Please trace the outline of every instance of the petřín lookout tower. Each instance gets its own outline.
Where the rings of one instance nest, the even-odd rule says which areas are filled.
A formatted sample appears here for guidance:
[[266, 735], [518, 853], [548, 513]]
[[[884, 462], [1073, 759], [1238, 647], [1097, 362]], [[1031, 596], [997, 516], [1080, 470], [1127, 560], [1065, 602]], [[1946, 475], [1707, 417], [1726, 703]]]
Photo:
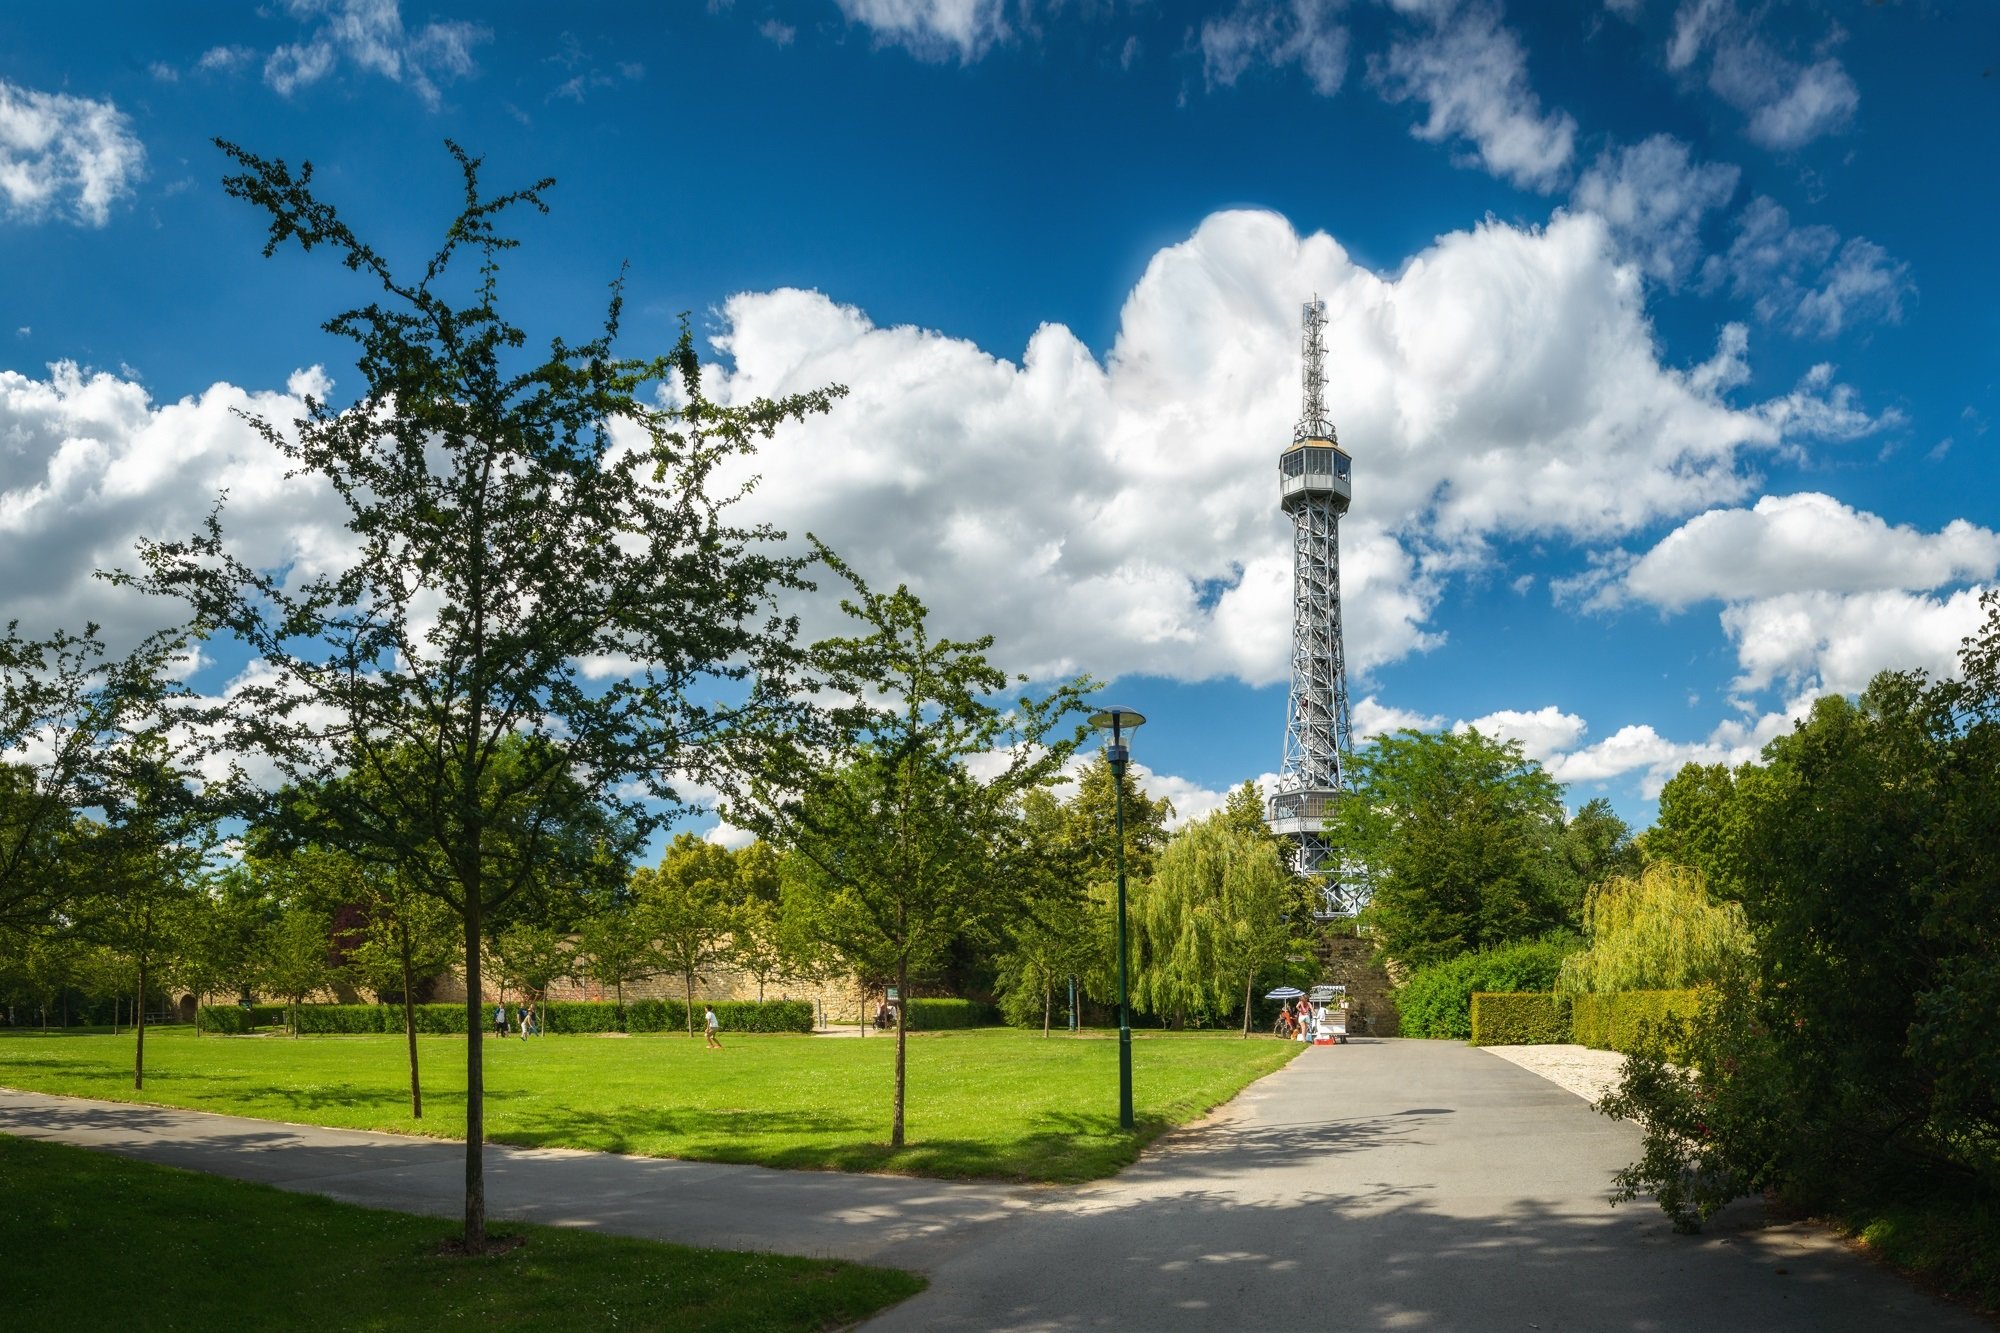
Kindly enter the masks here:
[[1291, 444], [1279, 458], [1281, 505], [1293, 524], [1293, 570], [1291, 678], [1282, 766], [1269, 807], [1268, 827], [1292, 843], [1297, 870], [1317, 882], [1326, 915], [1350, 914], [1361, 906], [1356, 884], [1342, 883], [1324, 833], [1330, 808], [1342, 791], [1351, 742], [1341, 615], [1338, 526], [1351, 500], [1351, 464], [1325, 411], [1324, 303], [1316, 297], [1303, 306], [1303, 409]]

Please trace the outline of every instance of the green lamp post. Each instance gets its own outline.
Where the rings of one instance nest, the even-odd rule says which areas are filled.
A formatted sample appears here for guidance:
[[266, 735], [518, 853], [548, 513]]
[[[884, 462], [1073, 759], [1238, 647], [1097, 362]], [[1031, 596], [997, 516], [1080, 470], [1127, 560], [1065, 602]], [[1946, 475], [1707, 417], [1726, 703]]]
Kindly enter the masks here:
[[1126, 919], [1126, 880], [1123, 825], [1123, 780], [1130, 752], [1123, 736], [1145, 722], [1144, 715], [1127, 708], [1109, 707], [1090, 716], [1090, 725], [1109, 734], [1104, 751], [1114, 782], [1117, 903], [1116, 947], [1117, 951], [1119, 1019], [1120, 1127], [1127, 1130], [1134, 1128]]

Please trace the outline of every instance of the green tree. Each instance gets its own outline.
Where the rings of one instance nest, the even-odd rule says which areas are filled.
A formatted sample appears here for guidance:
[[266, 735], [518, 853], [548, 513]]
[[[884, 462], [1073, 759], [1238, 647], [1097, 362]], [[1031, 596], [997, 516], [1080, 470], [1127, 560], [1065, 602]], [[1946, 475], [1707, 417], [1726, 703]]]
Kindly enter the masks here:
[[1560, 856], [1567, 873], [1561, 892], [1565, 912], [1574, 920], [1581, 921], [1584, 898], [1590, 888], [1614, 876], [1638, 875], [1643, 861], [1628, 824], [1614, 812], [1606, 798], [1593, 798], [1566, 819], [1559, 841]]
[[734, 917], [734, 900], [738, 877], [735, 859], [728, 849], [689, 833], [681, 833], [670, 843], [657, 870], [642, 868], [633, 875], [633, 887], [640, 915], [661, 969], [683, 979], [689, 1037], [697, 1035], [693, 1009], [695, 984], [705, 973], [730, 959]]
[[1339, 803], [1330, 833], [1340, 853], [1360, 864], [1374, 887], [1367, 919], [1378, 933], [1385, 956], [1418, 967], [1566, 925], [1558, 844], [1564, 825], [1561, 787], [1513, 741], [1499, 742], [1474, 730], [1432, 733], [1403, 729], [1355, 752], [1349, 772], [1350, 790]]
[[624, 1006], [622, 985], [654, 975], [659, 969], [658, 955], [652, 950], [644, 919], [632, 902], [615, 902], [604, 905], [581, 924], [577, 949], [577, 965], [588, 979], [613, 990], [617, 1005]]
[[299, 1010], [306, 996], [331, 984], [338, 972], [332, 954], [332, 923], [329, 913], [299, 902], [286, 908], [260, 931], [254, 944], [259, 987], [286, 1000], [288, 1027], [295, 1039], [300, 1032]]
[[[906, 998], [911, 979], [935, 968], [964, 933], [1002, 913], [1007, 886], [987, 875], [1010, 812], [1023, 793], [1053, 782], [1083, 733], [1056, 734], [1065, 716], [1082, 708], [1080, 681], [1004, 710], [990, 700], [1010, 679], [986, 659], [991, 637], [965, 642], [930, 637], [925, 606], [905, 585], [880, 595], [822, 545], [819, 555], [854, 591], [841, 605], [866, 633], [822, 641], [811, 651], [815, 669], [848, 704], [830, 711], [809, 744], [774, 754], [733, 820], [785, 844], [792, 853], [791, 906], [859, 972], [891, 979]], [[898, 1025], [890, 1146], [905, 1144], [907, 1025]]]
[[1239, 817], [1226, 808], [1181, 829], [1159, 855], [1155, 873], [1141, 885], [1133, 904], [1141, 961], [1135, 991], [1141, 1003], [1159, 1013], [1213, 1016], [1233, 1008], [1241, 985], [1244, 1036], [1248, 1035], [1256, 974], [1283, 960], [1295, 945], [1296, 934], [1308, 916], [1303, 894], [1280, 858], [1279, 848], [1266, 832], [1245, 830]]
[[577, 965], [568, 933], [552, 927], [518, 920], [497, 933], [491, 944], [491, 953], [502, 992], [511, 983], [527, 1000], [540, 1000], [554, 981], [571, 975]]
[[[255, 418], [251, 424], [296, 472], [326, 483], [346, 506], [351, 559], [322, 574], [263, 570], [230, 549], [219, 511], [192, 540], [145, 544], [145, 588], [188, 600], [205, 623], [236, 635], [271, 671], [232, 696], [230, 743], [265, 754], [289, 780], [311, 787], [336, 774], [377, 775], [379, 802], [343, 801], [340, 846], [385, 848], [394, 863], [424, 869], [423, 889], [442, 897], [460, 917], [468, 997], [465, 1244], [485, 1244], [480, 946], [494, 918], [563, 852], [535, 819], [555, 786], [570, 781], [617, 807], [642, 832], [679, 808], [676, 780], [709, 777], [731, 733], [778, 724], [794, 710], [787, 624], [774, 618], [772, 594], [799, 583], [799, 563], [770, 553], [771, 532], [729, 522], [733, 484], [711, 495], [715, 476], [783, 422], [827, 407], [831, 392], [725, 408], [707, 401], [690, 333], [665, 357], [633, 360], [615, 353], [622, 299], [615, 285], [601, 333], [580, 345], [553, 338], [539, 357], [500, 307], [499, 262], [518, 242], [500, 229], [510, 212], [544, 210], [549, 180], [496, 197], [481, 189], [478, 161], [454, 146], [465, 202], [419, 277], [404, 277], [315, 192], [311, 173], [222, 144], [236, 167], [224, 189], [269, 217], [266, 256], [295, 240], [306, 252], [325, 247], [373, 289], [372, 299], [324, 326], [358, 345], [361, 395], [344, 408], [312, 398], [292, 428]], [[618, 663], [615, 678], [593, 679], [589, 663]], [[468, 256], [478, 271], [470, 284], [459, 281]]]
[[1116, 798], [1122, 785], [1124, 803], [1124, 853], [1128, 884], [1142, 884], [1152, 875], [1156, 857], [1167, 841], [1166, 822], [1174, 812], [1169, 801], [1148, 796], [1128, 763], [1121, 782], [1115, 783], [1108, 763], [1100, 752], [1091, 756], [1080, 769], [1072, 796], [1063, 804], [1063, 837], [1065, 855], [1084, 885], [1092, 932], [1100, 943], [1088, 956], [1095, 963], [1079, 975], [1086, 993], [1101, 1004], [1116, 1002], [1115, 891], [1118, 846]]
[[1009, 1021], [1025, 1025], [1038, 1017], [1046, 1037], [1051, 1031], [1056, 994], [1071, 981], [1108, 968], [1109, 938], [1088, 894], [1080, 858], [1065, 836], [1066, 812], [1049, 791], [1038, 789], [1027, 792], [1020, 804], [1018, 850], [1009, 870], [1016, 888], [1016, 901], [1006, 924], [1007, 942], [998, 973], [1002, 1009]]
[[170, 631], [149, 636], [124, 658], [110, 658], [95, 624], [78, 636], [59, 631], [44, 639], [26, 638], [12, 620], [0, 635], [0, 930], [54, 927], [70, 897], [93, 890], [101, 877], [80, 858], [85, 849], [71, 834], [82, 811], [119, 809], [159, 795], [144, 790], [155, 759], [134, 763], [134, 755], [148, 746], [159, 756], [169, 721], [163, 705], [186, 694], [171, 664], [187, 650], [188, 632]]
[[423, 1118], [419, 1050], [416, 1038], [415, 1007], [417, 986], [447, 968], [459, 955], [456, 919], [443, 901], [418, 889], [414, 876], [389, 867], [374, 866], [357, 877], [366, 892], [364, 934], [347, 960], [350, 973], [376, 992], [378, 1001], [394, 994], [402, 1010], [413, 1120]]
[[1656, 821], [1638, 840], [1639, 851], [1646, 862], [1686, 866], [1698, 872], [1709, 887], [1728, 893], [1735, 888], [1736, 842], [1742, 835], [1741, 811], [1737, 806], [1736, 778], [1725, 764], [1703, 765], [1690, 762], [1662, 787]]
[[1556, 988], [1567, 993], [1686, 988], [1719, 982], [1750, 964], [1753, 945], [1739, 904], [1713, 901], [1697, 871], [1655, 862], [1638, 875], [1615, 876], [1591, 887], [1584, 908], [1584, 927], [1588, 948], [1565, 958]]

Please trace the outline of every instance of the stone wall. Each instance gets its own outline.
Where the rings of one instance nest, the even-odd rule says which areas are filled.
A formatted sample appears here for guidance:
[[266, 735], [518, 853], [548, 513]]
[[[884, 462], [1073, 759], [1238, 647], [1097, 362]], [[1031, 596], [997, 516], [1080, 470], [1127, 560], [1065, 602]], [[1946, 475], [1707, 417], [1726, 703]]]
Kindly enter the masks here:
[[1350, 935], [1329, 935], [1323, 939], [1319, 951], [1322, 982], [1346, 985], [1349, 1004], [1349, 1034], [1359, 1036], [1393, 1037], [1399, 1035], [1400, 1022], [1393, 996], [1393, 983], [1388, 971], [1374, 959], [1376, 944], [1370, 937]]

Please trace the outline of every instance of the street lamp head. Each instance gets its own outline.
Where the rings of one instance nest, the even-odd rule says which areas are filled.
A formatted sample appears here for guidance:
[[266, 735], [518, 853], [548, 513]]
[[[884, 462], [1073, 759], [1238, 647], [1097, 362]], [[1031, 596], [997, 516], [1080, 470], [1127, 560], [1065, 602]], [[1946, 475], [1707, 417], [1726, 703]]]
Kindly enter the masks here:
[[1135, 710], [1111, 706], [1097, 712], [1089, 718], [1090, 725], [1108, 734], [1105, 750], [1106, 758], [1115, 771], [1121, 771], [1129, 756], [1129, 750], [1124, 740], [1124, 733], [1134, 730], [1145, 722], [1146, 718]]

